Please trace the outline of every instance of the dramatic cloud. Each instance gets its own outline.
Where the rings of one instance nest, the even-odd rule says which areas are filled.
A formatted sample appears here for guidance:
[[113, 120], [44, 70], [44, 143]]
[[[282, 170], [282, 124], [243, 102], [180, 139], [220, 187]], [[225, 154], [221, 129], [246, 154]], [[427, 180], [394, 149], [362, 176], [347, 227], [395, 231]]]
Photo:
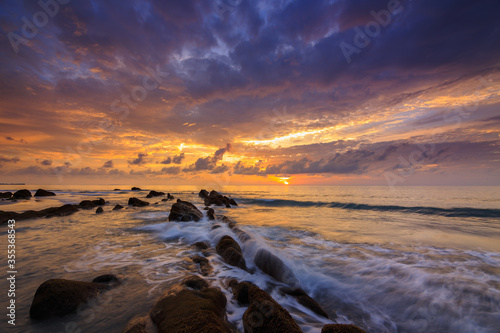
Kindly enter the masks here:
[[[401, 156], [407, 160], [410, 153], [421, 145], [440, 147], [441, 155], [426, 151], [422, 164], [411, 167], [417, 180], [456, 182], [500, 184], [500, 176], [489, 172], [497, 166], [500, 141], [500, 60], [499, 2], [495, 1], [319, 0], [241, 1], [228, 11], [217, 9], [213, 1], [170, 0], [118, 1], [69, 1], [35, 33], [26, 37], [25, 19], [32, 20], [33, 14], [42, 10], [37, 1], [5, 1], [0, 4], [0, 131], [2, 135], [0, 164], [3, 174], [36, 180], [41, 171], [46, 177], [64, 174], [56, 180], [71, 183], [71, 177], [99, 174], [123, 183], [140, 174], [159, 179], [200, 182], [226, 174], [241, 183], [263, 183], [268, 175], [291, 174], [304, 185], [322, 175], [322, 182], [336, 184], [346, 178], [355, 183], [386, 184], [385, 172], [397, 172]], [[52, 161], [51, 165], [36, 160]]]

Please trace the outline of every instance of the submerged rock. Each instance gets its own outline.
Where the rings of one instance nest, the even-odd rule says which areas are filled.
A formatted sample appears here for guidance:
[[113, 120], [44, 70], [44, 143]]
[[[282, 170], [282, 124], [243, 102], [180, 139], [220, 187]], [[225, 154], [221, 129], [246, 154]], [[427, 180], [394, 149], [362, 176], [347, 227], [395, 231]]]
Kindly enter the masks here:
[[208, 208], [207, 214], [207, 218], [208, 216], [209, 220], [213, 220], [217, 219], [215, 217], [215, 212], [211, 207], [209, 210]]
[[262, 271], [271, 276], [278, 281], [285, 283], [292, 286], [296, 285], [298, 282], [291, 269], [286, 266], [283, 261], [269, 251], [265, 249], [260, 249], [257, 253], [255, 257], [254, 261], [257, 267], [259, 267]]
[[47, 191], [43, 189], [38, 189], [35, 194], [34, 196], [36, 197], [39, 196], [54, 196], [57, 195], [53, 192]]
[[12, 192], [0, 192], [0, 199], [8, 199], [12, 197]]
[[103, 208], [102, 207], [98, 207], [96, 210], [96, 214], [100, 214], [104, 212]]
[[197, 242], [193, 244], [195, 246], [199, 249], [204, 250], [209, 248], [209, 245], [205, 242]]
[[224, 260], [228, 264], [242, 269], [247, 270], [246, 263], [244, 258], [242, 254], [242, 251], [239, 245], [233, 238], [228, 235], [226, 235], [221, 238], [216, 247], [217, 252]]
[[134, 197], [130, 198], [129, 197], [128, 205], [130, 205], [136, 207], [141, 207], [148, 206], [150, 203], [139, 199]]
[[167, 193], [167, 199], [169, 200], [173, 200], [174, 198], [174, 196], [169, 193]]
[[194, 275], [193, 275], [184, 279], [181, 283], [186, 286], [192, 289], [197, 290], [204, 290], [209, 287], [209, 284], [203, 279], [198, 276]]
[[228, 333], [232, 331], [226, 320], [226, 298], [220, 289], [208, 287], [207, 282], [203, 283], [204, 279], [197, 277], [195, 278], [189, 278], [183, 282], [201, 289], [198, 290], [183, 289], [179, 291], [169, 290], [153, 307], [150, 314], [151, 319], [156, 325], [159, 333], [215, 332]]
[[90, 209], [94, 208], [98, 206], [102, 206], [106, 203], [104, 199], [100, 198], [96, 200], [84, 200], [79, 203], [79, 206], [84, 209]]
[[311, 310], [317, 314], [326, 318], [329, 318], [328, 314], [322, 309], [320, 305], [303, 290], [300, 288], [286, 288], [286, 287], [279, 290], [288, 295], [293, 296], [298, 302], [298, 303]]
[[11, 219], [20, 220], [24, 220], [36, 218], [47, 217], [47, 218], [55, 216], [67, 216], [72, 214], [78, 211], [80, 207], [76, 205], [67, 204], [60, 207], [53, 207], [38, 211], [29, 210], [22, 213], [12, 212], [8, 212], [0, 211], [0, 223], [4, 223]]
[[111, 274], [105, 274], [97, 277], [92, 280], [93, 283], [103, 283], [113, 285], [117, 285], [121, 284], [121, 283], [117, 277], [115, 275]]
[[150, 322], [150, 319], [147, 317], [140, 317], [132, 319], [129, 323], [128, 323], [126, 327], [122, 332], [123, 333], [147, 333], [151, 331], [149, 330], [148, 329], [148, 318]]
[[159, 192], [152, 190], [151, 190], [149, 194], [145, 197], [147, 198], [151, 198], [153, 197], [162, 196], [166, 194], [163, 192]]
[[15, 192], [12, 196], [15, 199], [25, 199], [33, 197], [30, 191], [26, 189], [22, 189]]
[[230, 286], [236, 299], [243, 305], [249, 304], [249, 306], [243, 315], [243, 324], [245, 332], [262, 333], [272, 332], [275, 333], [297, 333], [302, 332], [289, 313], [269, 295], [255, 285], [249, 282], [243, 282], [239, 283], [235, 280], [231, 280]]
[[197, 264], [198, 264], [199, 268], [200, 271], [203, 276], [208, 276], [212, 271], [213, 270], [210, 264], [209, 263], [208, 259], [200, 256], [196, 256], [191, 259]]
[[30, 309], [30, 318], [38, 320], [42, 320], [54, 317], [60, 317], [75, 312], [79, 306], [91, 298], [97, 296], [102, 291], [110, 288], [109, 284], [100, 283], [77, 281], [62, 279], [50, 279], [41, 284], [36, 291]]
[[119, 210], [125, 208], [119, 204], [116, 204], [114, 208], [112, 209], [115, 210]]
[[346, 324], [326, 324], [322, 329], [321, 333], [366, 333], [365, 331], [358, 327], [354, 325]]
[[133, 187], [132, 186], [131, 191], [142, 191], [141, 188], [137, 187]]
[[169, 221], [175, 221], [184, 222], [193, 221], [197, 222], [203, 218], [203, 213], [197, 209], [194, 205], [189, 202], [178, 199], [177, 202], [172, 205], [169, 217]]

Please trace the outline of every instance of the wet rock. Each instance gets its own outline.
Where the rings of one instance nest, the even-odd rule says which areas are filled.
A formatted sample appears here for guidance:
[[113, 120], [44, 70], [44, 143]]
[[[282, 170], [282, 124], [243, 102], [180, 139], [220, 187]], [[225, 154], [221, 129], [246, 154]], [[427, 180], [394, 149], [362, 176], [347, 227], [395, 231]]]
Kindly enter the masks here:
[[218, 206], [225, 206], [230, 209], [232, 203], [233, 201], [233, 205], [237, 206], [236, 202], [232, 199], [230, 199], [226, 196], [221, 195], [217, 191], [213, 190], [209, 193], [209, 192], [203, 189], [199, 192], [199, 196], [204, 199], [204, 202], [205, 206], [215, 205]]
[[216, 247], [217, 252], [224, 260], [228, 264], [242, 269], [247, 270], [246, 263], [244, 258], [242, 254], [242, 251], [239, 245], [232, 237], [226, 235], [221, 238]]
[[315, 300], [310, 297], [305, 291], [300, 288], [290, 288], [286, 287], [279, 290], [284, 293], [294, 297], [298, 302], [298, 303], [311, 310], [317, 314], [326, 318], [329, 318], [328, 315]]
[[159, 192], [152, 190], [151, 190], [149, 194], [145, 197], [147, 198], [151, 198], [153, 197], [162, 196], [166, 194], [163, 192]]
[[215, 224], [217, 225], [213, 225], [211, 228], [211, 230], [213, 230], [217, 229], [221, 227], [221, 225]]
[[5, 223], [10, 219], [14, 219], [19, 221], [22, 220], [37, 218], [59, 216], [67, 216], [72, 214], [80, 210], [78, 205], [67, 204], [60, 207], [53, 207], [38, 211], [29, 210], [22, 213], [12, 212], [8, 212], [0, 211], [0, 223]]
[[96, 214], [100, 214], [104, 212], [103, 208], [102, 207], [98, 207], [96, 210]]
[[121, 283], [117, 277], [115, 275], [111, 274], [105, 274], [97, 277], [92, 280], [93, 283], [101, 283], [113, 285], [117, 285], [121, 284]]
[[366, 333], [365, 331], [358, 327], [354, 325], [346, 324], [326, 324], [322, 329], [321, 333]]
[[222, 216], [222, 221], [227, 224], [230, 229], [233, 229], [235, 226], [235, 222], [234, 222], [229, 218], [226, 216]]
[[289, 313], [275, 301], [272, 297], [252, 283], [248, 282], [243, 282], [239, 283], [233, 279], [230, 283], [235, 298], [243, 305], [248, 304], [250, 305], [243, 315], [243, 324], [245, 332], [262, 333], [272, 332], [281, 333], [297, 333], [302, 332]]
[[36, 197], [39, 196], [54, 196], [57, 195], [53, 192], [47, 191], [43, 189], [38, 189], [35, 194], [34, 196]]
[[147, 317], [139, 317], [133, 319], [128, 323], [126, 327], [122, 332], [123, 333], [148, 333], [148, 319], [151, 320]]
[[203, 279], [198, 276], [194, 275], [193, 275], [186, 278], [182, 281], [182, 284], [192, 289], [197, 290], [204, 290], [209, 287], [209, 284]]
[[257, 267], [259, 267], [262, 271], [271, 276], [278, 281], [285, 283], [292, 286], [297, 284], [298, 282], [292, 271], [285, 265], [281, 259], [274, 255], [266, 249], [260, 249], [257, 253], [255, 257], [254, 261]]
[[175, 221], [184, 222], [193, 221], [197, 222], [203, 218], [203, 213], [198, 210], [194, 205], [189, 202], [178, 199], [177, 202], [172, 205], [169, 217], [169, 221]]
[[209, 276], [213, 269], [209, 263], [208, 259], [205, 258], [200, 256], [196, 256], [191, 259], [197, 264], [198, 264], [199, 268], [200, 271], [203, 276]]
[[203, 198], [203, 199], [209, 196], [209, 192], [207, 190], [203, 189], [199, 192], [199, 197]]
[[207, 215], [209, 219], [210, 220], [215, 220], [215, 211], [211, 208], [207, 211]]
[[0, 192], [0, 199], [8, 199], [12, 197], [12, 192]]
[[238, 206], [238, 205], [234, 199], [230, 198], [229, 197], [229, 201], [230, 205], [237, 206]]
[[174, 198], [174, 196], [169, 193], [167, 193], [167, 199], [169, 200], [173, 200]]
[[199, 249], [204, 250], [209, 248], [209, 245], [205, 242], [197, 242], [193, 244], [195, 246]]
[[132, 186], [131, 191], [142, 191], [141, 188], [137, 187], [133, 187]]
[[121, 189], [116, 188], [112, 191], [121, 191]]
[[15, 192], [12, 196], [12, 198], [17, 199], [26, 199], [32, 197], [32, 195], [30, 191], [25, 189], [23, 189]]
[[79, 203], [79, 206], [84, 209], [91, 209], [96, 207], [105, 205], [105, 200], [101, 198], [100, 198], [96, 200], [84, 200]]
[[[156, 303], [151, 311], [150, 316], [153, 322], [157, 325], [158, 333], [217, 332], [226, 333], [233, 332], [226, 320], [226, 298], [222, 292], [217, 288], [204, 287], [200, 290], [183, 289], [177, 292], [171, 290]], [[199, 281], [195, 285], [200, 286]]]
[[136, 207], [141, 207], [148, 206], [150, 203], [139, 199], [134, 197], [130, 198], [129, 197], [128, 205], [130, 205]]
[[91, 298], [97, 296], [101, 290], [110, 288], [106, 284], [58, 279], [52, 279], [46, 281], [39, 286], [36, 292], [30, 308], [30, 316], [32, 319], [41, 320], [53, 317], [60, 317], [75, 312], [79, 306]]
[[119, 210], [125, 208], [119, 204], [116, 204], [114, 208], [112, 209], [115, 210]]
[[55, 216], [59, 217], [63, 216], [67, 216], [79, 211], [79, 207], [76, 205], [67, 204], [60, 207], [49, 208], [41, 211], [45, 214], [45, 217], [51, 217]]

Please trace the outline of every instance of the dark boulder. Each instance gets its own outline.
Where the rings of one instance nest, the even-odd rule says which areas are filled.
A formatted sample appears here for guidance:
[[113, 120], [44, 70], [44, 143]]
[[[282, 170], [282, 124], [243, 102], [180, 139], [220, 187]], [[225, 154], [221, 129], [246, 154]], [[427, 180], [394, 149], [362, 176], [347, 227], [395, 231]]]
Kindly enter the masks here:
[[36, 197], [39, 196], [54, 196], [57, 195], [53, 192], [47, 191], [43, 189], [38, 189], [35, 194], [34, 196]]
[[204, 290], [209, 287], [209, 284], [202, 278], [198, 276], [194, 275], [193, 275], [184, 279], [181, 283], [186, 286], [192, 289], [197, 290]]
[[79, 210], [79, 207], [76, 205], [67, 204], [60, 207], [50, 208], [43, 210], [46, 214], [45, 218], [46, 217], [58, 216], [58, 217], [71, 215]]
[[245, 332], [262, 333], [272, 332], [281, 333], [297, 333], [302, 332], [289, 313], [269, 295], [255, 285], [249, 282], [243, 282], [239, 283], [233, 279], [230, 283], [235, 298], [242, 304], [249, 304], [249, 306], [243, 315], [243, 324]]
[[0, 192], [0, 199], [8, 199], [12, 197], [12, 192]]
[[207, 215], [209, 219], [210, 220], [215, 220], [215, 211], [211, 208], [207, 211]]
[[203, 250], [208, 249], [209, 245], [205, 242], [197, 242], [192, 245], [196, 246], [199, 249]]
[[46, 281], [39, 286], [36, 292], [30, 308], [30, 317], [33, 319], [41, 320], [53, 317], [60, 317], [75, 312], [79, 306], [91, 298], [97, 296], [100, 291], [110, 288], [106, 284], [58, 279], [52, 279]]
[[207, 190], [203, 189], [199, 192], [199, 197], [203, 198], [203, 199], [209, 196], [209, 192]]
[[246, 263], [244, 258], [242, 254], [242, 251], [239, 245], [232, 237], [226, 235], [221, 238], [216, 247], [217, 252], [224, 260], [228, 264], [242, 269], [247, 270]]
[[150, 322], [150, 318], [146, 317], [139, 317], [133, 319], [128, 323], [126, 327], [122, 332], [123, 333], [147, 333], [151, 331], [149, 330], [148, 329], [148, 319]]
[[328, 315], [315, 300], [310, 297], [305, 291], [300, 288], [292, 288], [284, 287], [279, 290], [288, 295], [293, 296], [298, 302], [298, 303], [311, 310], [317, 314], [326, 318], [329, 318]]
[[235, 222], [231, 220], [231, 219], [226, 216], [222, 216], [222, 221], [226, 223], [230, 229], [233, 229], [235, 226]]
[[32, 197], [32, 195], [30, 191], [25, 189], [23, 189], [15, 192], [12, 196], [12, 198], [17, 199], [26, 199]]
[[106, 203], [104, 199], [100, 198], [96, 200], [84, 200], [79, 203], [79, 206], [83, 209], [90, 209], [94, 208], [98, 206], [102, 206]]
[[121, 283], [117, 277], [115, 275], [111, 274], [105, 274], [97, 277], [92, 280], [93, 283], [102, 283], [112, 285], [117, 285], [121, 284]]
[[159, 192], [152, 190], [151, 190], [149, 194], [145, 197], [147, 198], [151, 198], [153, 197], [162, 196], [166, 194], [163, 192]]
[[112, 209], [115, 210], [119, 210], [125, 208], [119, 204], [116, 204], [114, 208]]
[[173, 200], [174, 198], [174, 196], [169, 193], [167, 193], [167, 199], [169, 200]]
[[[150, 317], [157, 327], [159, 333], [185, 333], [189, 332], [226, 333], [233, 332], [226, 320], [226, 298], [222, 292], [217, 288], [208, 288], [206, 287], [201, 290], [182, 289], [181, 291], [177, 292], [170, 291], [156, 303], [150, 313]], [[197, 281], [196, 285], [200, 285]]]
[[96, 214], [100, 214], [104, 212], [103, 208], [102, 207], [98, 207], [96, 210]]
[[298, 282], [292, 271], [284, 264], [282, 260], [277, 257], [267, 250], [261, 248], [257, 253], [255, 257], [254, 261], [257, 267], [259, 267], [262, 271], [271, 276], [278, 281], [285, 283], [292, 286], [297, 284]]
[[130, 198], [129, 197], [128, 205], [130, 205], [136, 207], [141, 207], [148, 206], [150, 203], [139, 199], [134, 197]]
[[141, 188], [137, 187], [133, 187], [132, 186], [131, 191], [142, 191]]
[[194, 262], [198, 265], [200, 272], [203, 276], [207, 276], [212, 272], [212, 268], [210, 264], [209, 263], [208, 259], [200, 256], [196, 256], [192, 258], [193, 262]]
[[365, 333], [365, 331], [358, 327], [354, 325], [348, 324], [326, 324], [322, 329], [321, 333]]
[[203, 213], [198, 210], [194, 205], [189, 202], [178, 199], [177, 202], [172, 205], [169, 217], [169, 221], [175, 221], [184, 222], [193, 221], [197, 222], [203, 218]]
[[238, 205], [234, 199], [230, 198], [229, 197], [229, 201], [230, 205], [237, 206], [238, 206]]

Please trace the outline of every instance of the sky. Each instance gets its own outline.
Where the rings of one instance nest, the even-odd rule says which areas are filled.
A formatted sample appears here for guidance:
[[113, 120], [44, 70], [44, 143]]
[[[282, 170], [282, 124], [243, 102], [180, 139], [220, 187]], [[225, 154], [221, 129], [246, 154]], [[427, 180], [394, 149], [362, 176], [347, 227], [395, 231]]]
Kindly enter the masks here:
[[102, 1], [50, 0], [0, 1], [0, 183], [19, 182], [38, 184], [87, 184], [300, 185], [500, 185], [500, 5], [499, 1], [423, 0], [370, 0], [208, 0], [190, 1], [156, 0]]

